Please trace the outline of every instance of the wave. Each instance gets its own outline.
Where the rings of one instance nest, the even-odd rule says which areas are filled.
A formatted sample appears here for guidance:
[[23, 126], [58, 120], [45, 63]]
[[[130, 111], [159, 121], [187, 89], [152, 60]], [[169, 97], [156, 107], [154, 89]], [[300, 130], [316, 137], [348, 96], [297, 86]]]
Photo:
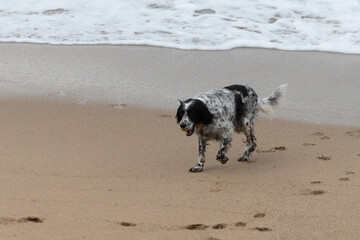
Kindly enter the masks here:
[[341, 1], [337, 0], [314, 0], [310, 1], [300, 0], [276, 0], [272, 1], [260, 0], [256, 1], [248, 0], [239, 1], [233, 0], [200, 0], [196, 1], [188, 0], [159, 1], [141, 0], [136, 1], [126, 0], [105, 0], [101, 1], [93, 0], [64, 0], [60, 2], [48, 0], [26, 1], [15, 0], [3, 2], [0, 8], [0, 42], [20, 42], [62, 44], [112, 44], [147, 45], [185, 49], [208, 50], [226, 50], [238, 47], [251, 47], [272, 48], [286, 50], [312, 50], [360, 54], [360, 1], [356, 0]]

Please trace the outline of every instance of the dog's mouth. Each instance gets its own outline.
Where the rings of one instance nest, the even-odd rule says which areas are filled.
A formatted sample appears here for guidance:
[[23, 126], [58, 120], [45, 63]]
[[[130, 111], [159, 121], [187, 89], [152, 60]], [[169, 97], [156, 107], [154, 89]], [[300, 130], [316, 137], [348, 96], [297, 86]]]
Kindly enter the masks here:
[[186, 136], [190, 136], [194, 133], [195, 129], [195, 124], [189, 129], [181, 129], [181, 130], [186, 132]]

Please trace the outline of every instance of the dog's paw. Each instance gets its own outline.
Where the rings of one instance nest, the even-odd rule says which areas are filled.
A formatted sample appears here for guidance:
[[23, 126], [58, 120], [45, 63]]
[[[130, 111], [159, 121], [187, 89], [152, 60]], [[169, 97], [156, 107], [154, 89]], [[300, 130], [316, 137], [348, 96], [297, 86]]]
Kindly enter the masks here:
[[193, 167], [189, 169], [189, 172], [202, 172], [203, 171], [203, 167], [200, 165], [198, 164]]
[[243, 156], [239, 158], [238, 161], [243, 162], [245, 162], [249, 160], [249, 157], [247, 156]]
[[218, 160], [223, 164], [225, 164], [228, 160], [228, 158], [224, 158], [226, 159]]
[[219, 155], [219, 153], [216, 157], [216, 160], [220, 161], [223, 165], [224, 164], [228, 161], [228, 157], [224, 155]]
[[223, 164], [224, 164], [228, 161], [228, 157], [224, 156], [217, 156], [216, 159], [217, 160], [221, 162]]

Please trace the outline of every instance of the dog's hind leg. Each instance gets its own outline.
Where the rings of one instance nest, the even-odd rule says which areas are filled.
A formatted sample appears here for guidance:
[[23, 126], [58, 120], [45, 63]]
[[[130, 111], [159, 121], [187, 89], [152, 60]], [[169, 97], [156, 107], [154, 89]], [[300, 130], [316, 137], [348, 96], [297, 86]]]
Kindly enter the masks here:
[[256, 146], [256, 142], [255, 144], [256, 139], [254, 135], [254, 130], [252, 126], [248, 124], [244, 129], [244, 132], [246, 136], [247, 140], [246, 150], [245, 151], [242, 157], [239, 158], [238, 161], [248, 161], [249, 158], [251, 153], [254, 151], [255, 151], [257, 144]]
[[201, 172], [203, 169], [205, 161], [205, 160], [206, 142], [207, 141], [205, 141], [199, 137], [199, 156], [197, 164], [188, 171], [193, 172]]
[[228, 161], [228, 156], [227, 158], [226, 153], [228, 149], [230, 146], [232, 138], [230, 137], [223, 139], [223, 141], [221, 142], [219, 150], [216, 157], [216, 160], [220, 161], [223, 165], [224, 164]]

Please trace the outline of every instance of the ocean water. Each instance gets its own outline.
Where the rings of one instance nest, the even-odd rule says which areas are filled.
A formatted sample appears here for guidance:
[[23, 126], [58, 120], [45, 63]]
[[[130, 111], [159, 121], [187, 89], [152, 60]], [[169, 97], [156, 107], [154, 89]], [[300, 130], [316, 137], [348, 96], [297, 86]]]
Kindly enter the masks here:
[[0, 0], [0, 42], [22, 42], [60, 44], [115, 44], [148, 45], [185, 49], [212, 50], [224, 50], [239, 47], [252, 47], [273, 48], [287, 50], [312, 50], [360, 54], [360, 0], [260, 0], [155, 0], [63, 0], [59, 1], [47, 0]]

